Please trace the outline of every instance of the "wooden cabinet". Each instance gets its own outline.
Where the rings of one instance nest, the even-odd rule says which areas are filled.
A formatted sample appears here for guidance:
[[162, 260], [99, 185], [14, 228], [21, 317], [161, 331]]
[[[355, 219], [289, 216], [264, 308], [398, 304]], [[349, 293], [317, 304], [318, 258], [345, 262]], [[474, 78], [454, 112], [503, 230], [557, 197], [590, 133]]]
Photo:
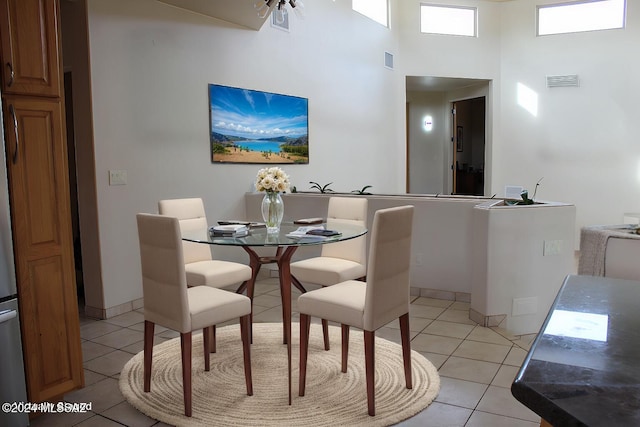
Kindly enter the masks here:
[[2, 103], [15, 261], [28, 397], [30, 402], [38, 402], [57, 398], [83, 385], [83, 373], [72, 241], [66, 140], [65, 135], [64, 102], [61, 92], [61, 63], [59, 41], [59, 0], [0, 0], [0, 32], [3, 64], [2, 81]]
[[42, 401], [61, 395], [82, 385], [82, 362], [79, 331], [79, 320], [76, 294], [70, 224], [70, 211], [66, 148], [62, 114], [63, 108], [60, 100], [29, 97], [6, 96], [4, 100], [4, 110], [8, 164], [18, 291], [20, 305], [27, 385], [30, 401]]
[[0, 36], [2, 40], [2, 90], [4, 94], [20, 94], [61, 97], [61, 71], [59, 49], [59, 23], [58, 4], [57, 0], [0, 0]]

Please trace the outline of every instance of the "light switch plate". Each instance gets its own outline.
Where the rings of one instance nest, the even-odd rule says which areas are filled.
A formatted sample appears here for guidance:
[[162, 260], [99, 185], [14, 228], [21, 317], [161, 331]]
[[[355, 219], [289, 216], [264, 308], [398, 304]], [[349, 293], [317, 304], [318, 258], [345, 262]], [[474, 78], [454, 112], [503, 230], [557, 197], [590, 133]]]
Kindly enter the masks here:
[[127, 174], [126, 170], [109, 170], [109, 184], [110, 186], [121, 185], [126, 185], [127, 183]]

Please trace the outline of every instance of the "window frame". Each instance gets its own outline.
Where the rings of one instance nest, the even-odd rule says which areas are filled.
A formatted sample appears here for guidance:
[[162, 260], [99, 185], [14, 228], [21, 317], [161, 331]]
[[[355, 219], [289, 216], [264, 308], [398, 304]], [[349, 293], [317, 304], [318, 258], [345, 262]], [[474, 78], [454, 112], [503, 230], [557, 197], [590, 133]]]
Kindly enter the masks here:
[[[352, 0], [352, 4], [351, 7], [354, 12], [358, 13], [363, 16], [387, 28], [390, 28], [390, 1], [388, 0], [384, 0], [385, 4], [385, 7], [386, 23], [383, 23], [379, 21], [371, 16], [365, 13], [361, 10], [357, 10], [354, 6], [354, 1]], [[372, 0], [367, 0], [366, 4], [367, 3], [368, 3]]]
[[[426, 3], [420, 3], [420, 34], [441, 35], [447, 36], [468, 37], [472, 37], [477, 38], [478, 36], [479, 19], [478, 18], [479, 15], [477, 6], [450, 5], [448, 4]], [[473, 34], [471, 35], [466, 34], [450, 33], [437, 32], [427, 31], [423, 31], [423, 24], [422, 20], [423, 12], [423, 7], [439, 8], [446, 9], [453, 9], [473, 11], [474, 16], [473, 23]]]
[[574, 0], [572, 1], [566, 1], [550, 4], [536, 5], [536, 13], [535, 18], [536, 22], [535, 31], [537, 37], [567, 34], [574, 34], [587, 32], [600, 31], [626, 29], [627, 7], [627, 0], [620, 0], [623, 2], [622, 19], [621, 27], [594, 28], [581, 30], [574, 30], [558, 32], [551, 32], [540, 34], [540, 10], [545, 9], [549, 10], [560, 7], [575, 6], [592, 3], [603, 3], [610, 0]]

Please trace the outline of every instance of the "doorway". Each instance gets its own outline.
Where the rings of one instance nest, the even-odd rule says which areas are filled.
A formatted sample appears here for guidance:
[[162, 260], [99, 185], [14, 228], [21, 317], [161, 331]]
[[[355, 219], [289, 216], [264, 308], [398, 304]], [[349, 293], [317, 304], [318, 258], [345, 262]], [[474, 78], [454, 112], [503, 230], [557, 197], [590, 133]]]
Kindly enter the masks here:
[[453, 195], [469, 195], [480, 196], [484, 195], [485, 149], [485, 142], [486, 128], [485, 124], [486, 110], [486, 97], [477, 97], [453, 102], [451, 110], [452, 114], [452, 155], [453, 161], [452, 168]]
[[[77, 295], [83, 297], [85, 315], [102, 319], [106, 316], [102, 277], [99, 233], [95, 154], [92, 117], [91, 78], [89, 55], [89, 41], [87, 0], [60, 1], [61, 31], [61, 39], [63, 47], [63, 60], [67, 92], [65, 101], [67, 105], [68, 149], [73, 149], [74, 153], [69, 152], [69, 176], [75, 180], [75, 187], [71, 189], [73, 207], [74, 247], [76, 259], [76, 266], [82, 269], [77, 272]], [[76, 161], [74, 167], [71, 160]]]
[[74, 130], [73, 87], [72, 88], [73, 77], [71, 71], [64, 71], [64, 78], [65, 108], [65, 118], [66, 126], [68, 169], [70, 197], [70, 206], [72, 229], [73, 246], [77, 295], [80, 300], [84, 301], [84, 287], [82, 261], [82, 256], [80, 232], [79, 221], [78, 198], [75, 136]]
[[[463, 78], [424, 76], [406, 76], [406, 192], [413, 194], [451, 194], [484, 195], [490, 191], [490, 158], [485, 153], [490, 151], [491, 119], [491, 80]], [[454, 104], [458, 112], [458, 116], [453, 116]], [[461, 142], [456, 146], [458, 138]]]

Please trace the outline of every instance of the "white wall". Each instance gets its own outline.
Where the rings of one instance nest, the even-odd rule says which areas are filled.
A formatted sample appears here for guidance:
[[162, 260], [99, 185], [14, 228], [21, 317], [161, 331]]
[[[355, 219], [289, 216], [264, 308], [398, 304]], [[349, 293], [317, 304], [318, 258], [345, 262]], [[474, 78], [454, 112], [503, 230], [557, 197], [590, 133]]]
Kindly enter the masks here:
[[[473, 254], [471, 272], [471, 318], [486, 326], [501, 326], [517, 335], [536, 333], [540, 328], [565, 277], [575, 270], [573, 252], [571, 248], [574, 239], [575, 207], [557, 203], [525, 206], [508, 206], [487, 204], [474, 207], [471, 226], [475, 233], [470, 242]], [[554, 245], [558, 250], [553, 250], [548, 245]]]
[[[367, 224], [370, 228], [376, 210], [409, 204], [415, 206], [412, 241], [410, 285], [414, 295], [471, 302], [470, 318], [485, 326], [501, 326], [516, 334], [530, 334], [538, 331], [564, 278], [575, 270], [573, 251], [564, 249], [572, 246], [574, 238], [575, 206], [559, 203], [551, 203], [526, 206], [505, 206], [502, 200], [463, 196], [439, 197], [427, 196], [341, 195], [340, 197], [365, 197], [368, 202]], [[317, 216], [319, 212], [326, 212], [330, 195], [314, 193], [298, 193], [284, 195], [285, 221]], [[300, 247], [293, 256], [293, 261], [319, 255], [320, 246]], [[247, 211], [258, 211], [264, 194], [246, 193], [245, 200]], [[523, 300], [529, 302], [524, 309], [516, 303]], [[261, 220], [259, 215], [247, 219]], [[557, 250], [544, 247], [553, 244]]]
[[429, 76], [486, 79], [495, 79], [499, 77], [500, 68], [501, 20], [501, 4], [487, 1], [451, 0], [438, 0], [438, 4], [466, 5], [477, 7], [480, 20], [478, 38], [427, 34], [420, 33], [420, 5], [423, 0], [404, 0], [390, 3], [397, 7], [398, 22], [395, 28], [399, 35], [402, 70], [408, 76]]
[[[499, 117], [494, 117], [492, 112], [499, 108], [499, 84], [500, 74], [501, 12], [500, 3], [483, 1], [447, 0], [438, 1], [439, 4], [463, 5], [477, 7], [480, 18], [478, 38], [424, 34], [420, 32], [419, 15], [421, 0], [405, 0], [390, 3], [396, 7], [395, 14], [397, 21], [394, 29], [398, 32], [400, 50], [397, 61], [401, 66], [397, 71], [405, 75], [478, 79], [485, 79], [492, 82], [445, 93], [442, 107], [445, 122], [440, 129], [444, 129], [441, 142], [444, 159], [442, 167], [442, 178], [443, 188], [434, 192], [451, 194], [452, 188], [452, 177], [447, 165], [452, 164], [452, 152], [448, 149], [450, 136], [448, 132], [452, 127], [451, 118], [448, 112], [451, 102], [472, 97], [485, 96], [487, 100], [486, 158], [485, 165], [488, 170], [485, 176], [485, 194], [494, 194], [490, 188], [491, 182], [492, 148], [489, 141], [498, 137], [493, 123], [499, 123]], [[402, 125], [397, 131], [398, 138], [404, 138], [405, 131]], [[405, 96], [398, 100], [397, 109], [404, 108]]]
[[[627, 29], [538, 37], [534, 36], [534, 8], [530, 1], [519, 0], [502, 3], [501, 77], [499, 137], [493, 140], [493, 189], [501, 195], [506, 184], [522, 185], [531, 190], [540, 177], [545, 177], [538, 190], [538, 198], [575, 203], [577, 210], [576, 227], [599, 224], [620, 224], [623, 220], [623, 213], [637, 211], [640, 207], [640, 145], [637, 140], [640, 129], [640, 103], [636, 100], [640, 89], [640, 57], [633, 54], [640, 39], [640, 2], [627, 1]], [[516, 87], [520, 82], [538, 94], [538, 115], [534, 117], [518, 105]], [[579, 88], [546, 88], [545, 75], [578, 74], [581, 82]], [[579, 232], [576, 232], [576, 249], [578, 245]]]
[[[432, 194], [445, 193], [445, 169], [445, 164], [448, 137], [450, 133], [450, 127], [447, 127], [445, 97], [444, 93], [438, 92], [407, 92], [407, 101], [409, 105], [408, 135], [409, 145], [409, 193], [420, 194]], [[424, 119], [428, 114], [433, 120], [433, 128], [430, 132], [424, 129]]]
[[[504, 185], [520, 185], [533, 191], [536, 182], [544, 176], [536, 197], [543, 200], [557, 200], [575, 204], [577, 208], [575, 249], [579, 247], [579, 229], [585, 225], [622, 223], [624, 212], [634, 212], [640, 209], [640, 146], [634, 137], [638, 134], [640, 106], [636, 99], [640, 86], [640, 59], [633, 53], [640, 36], [640, 3], [627, 1], [627, 29], [539, 37], [535, 37], [535, 6], [530, 0], [517, 0], [502, 2], [443, 0], [438, 3], [477, 6], [479, 15], [479, 38], [472, 38], [419, 34], [419, 0], [399, 2], [401, 23], [399, 27], [403, 72], [408, 75], [421, 76], [484, 78], [492, 81], [487, 106], [488, 125], [485, 194], [504, 195]], [[538, 115], [534, 117], [517, 104], [517, 83], [524, 84], [538, 95]], [[581, 82], [580, 88], [546, 88], [545, 76], [558, 74], [579, 74]], [[559, 1], [544, 0], [535, 3], [555, 3]]]
[[[348, 2], [312, 1], [306, 3], [307, 16], [304, 21], [291, 17], [291, 30], [288, 34], [267, 24], [258, 32], [185, 11], [151, 0], [88, 0], [96, 172], [105, 305], [111, 307], [142, 297], [135, 213], [155, 211], [158, 199], [195, 196], [204, 198], [208, 216], [213, 218], [244, 217], [243, 194], [250, 189], [260, 165], [231, 165], [210, 163], [207, 84], [213, 83], [306, 97], [309, 103], [310, 164], [285, 166], [295, 185], [302, 190], [309, 187], [308, 181], [332, 182], [336, 191], [350, 191], [370, 184], [375, 192], [393, 193], [404, 191], [404, 141], [396, 137], [404, 112], [397, 113], [393, 101], [404, 89], [404, 78], [384, 67], [384, 51], [396, 52], [396, 41], [389, 30], [352, 11]], [[127, 170], [127, 186], [108, 186], [108, 169]], [[233, 254], [226, 250], [220, 256], [246, 260], [241, 251]]]
[[[419, 34], [419, 0], [391, 1], [391, 31], [350, 10], [350, 1], [307, 0], [307, 18], [302, 22], [293, 15], [289, 34], [266, 25], [258, 33], [149, 0], [88, 0], [97, 198], [105, 307], [111, 307], [141, 297], [135, 212], [155, 211], [157, 199], [201, 195], [211, 218], [244, 216], [243, 195], [249, 189], [258, 166], [211, 164], [209, 160], [207, 83], [215, 83], [301, 96], [309, 98], [311, 164], [285, 167], [295, 185], [304, 190], [308, 181], [333, 182], [333, 188], [342, 192], [372, 184], [374, 193], [405, 192], [405, 75], [422, 75], [487, 79], [487, 125], [486, 194], [502, 194], [507, 183], [531, 187], [544, 175], [538, 198], [576, 204], [576, 226], [621, 222], [623, 212], [639, 211], [640, 145], [634, 140], [638, 133], [640, 60], [634, 54], [640, 34], [640, 4], [628, 1], [627, 30], [535, 38], [533, 2], [526, 0], [504, 2], [439, 0], [443, 3], [477, 6], [480, 13], [479, 38], [435, 36]], [[515, 88], [519, 81], [539, 94], [539, 115], [534, 118], [517, 105]], [[581, 88], [547, 89], [544, 85], [545, 74], [579, 73]], [[108, 187], [108, 169], [127, 169], [128, 186]], [[395, 71], [383, 68], [383, 51], [395, 53]], [[221, 256], [231, 258], [242, 255], [225, 252]]]

